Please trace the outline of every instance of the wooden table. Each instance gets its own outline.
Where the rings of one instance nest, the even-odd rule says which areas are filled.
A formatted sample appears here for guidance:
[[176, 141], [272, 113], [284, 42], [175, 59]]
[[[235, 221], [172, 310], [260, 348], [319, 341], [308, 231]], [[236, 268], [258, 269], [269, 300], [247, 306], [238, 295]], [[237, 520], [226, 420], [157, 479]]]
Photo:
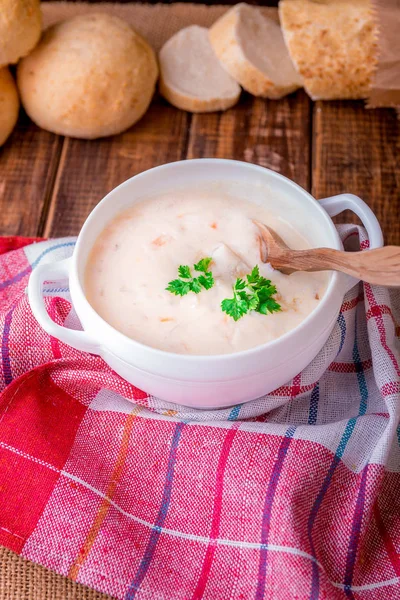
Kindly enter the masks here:
[[400, 154], [400, 124], [393, 109], [366, 110], [362, 101], [311, 102], [303, 90], [279, 101], [256, 99], [244, 94], [238, 105], [225, 113], [192, 115], [176, 109], [157, 97], [145, 117], [132, 129], [118, 136], [94, 141], [85, 141], [61, 137], [39, 129], [23, 114], [15, 131], [0, 152], [0, 235], [53, 236], [76, 235], [89, 212], [104, 195], [121, 182], [135, 174], [156, 165], [185, 158], [212, 157], [232, 158], [260, 164], [288, 176], [319, 198], [346, 191], [354, 193], [366, 200], [376, 213], [382, 225], [386, 243], [400, 244], [400, 172], [398, 158]]

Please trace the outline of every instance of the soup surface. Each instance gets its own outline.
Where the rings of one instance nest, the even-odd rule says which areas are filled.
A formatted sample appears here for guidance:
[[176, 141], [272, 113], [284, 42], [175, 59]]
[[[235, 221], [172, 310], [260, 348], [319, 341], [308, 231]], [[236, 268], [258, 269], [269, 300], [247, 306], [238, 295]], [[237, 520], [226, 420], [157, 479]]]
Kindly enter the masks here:
[[[166, 194], [137, 203], [110, 222], [98, 237], [89, 256], [85, 274], [85, 290], [88, 300], [99, 315], [116, 329], [138, 342], [167, 351], [185, 354], [222, 354], [245, 350], [278, 338], [295, 327], [317, 306], [325, 291], [328, 281], [328, 273], [295, 273], [289, 276], [280, 273], [261, 261], [259, 231], [252, 219], [256, 219], [275, 229], [289, 246], [296, 249], [306, 248], [310, 245], [288, 222], [271, 214], [267, 208], [231, 196], [209, 191], [194, 190]], [[255, 265], [259, 265], [260, 274], [270, 280], [277, 290], [273, 297], [282, 309], [278, 312], [264, 314], [251, 310], [236, 321], [221, 309], [221, 301], [233, 297], [233, 287], [238, 277], [246, 277]], [[192, 276], [200, 276], [193, 271], [193, 265], [206, 256], [212, 258], [209, 268], [213, 275], [215, 285], [196, 294], [192, 291], [183, 296], [177, 296], [166, 290], [170, 281], [178, 278], [178, 267], [183, 264], [192, 267]]]

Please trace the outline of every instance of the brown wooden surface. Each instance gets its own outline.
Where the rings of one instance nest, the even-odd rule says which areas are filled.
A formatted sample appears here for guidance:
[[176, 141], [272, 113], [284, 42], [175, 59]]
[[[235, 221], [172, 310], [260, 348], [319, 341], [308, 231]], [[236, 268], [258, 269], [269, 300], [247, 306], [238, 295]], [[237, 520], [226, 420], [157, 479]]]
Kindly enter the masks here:
[[[397, 168], [400, 140], [399, 123], [392, 109], [365, 110], [363, 102], [311, 102], [302, 90], [279, 101], [266, 101], [243, 94], [237, 106], [226, 112], [206, 115], [192, 115], [175, 109], [159, 98], [155, 98], [149, 111], [135, 127], [119, 136], [93, 141], [66, 139], [38, 129], [22, 114], [17, 128], [0, 152], [0, 234], [41, 235], [51, 236], [76, 235], [89, 212], [104, 195], [128, 177], [155, 165], [188, 157], [226, 157], [257, 163], [285, 174], [313, 193], [318, 198], [346, 191], [357, 194], [368, 202], [381, 222], [387, 243], [400, 244], [400, 174]], [[206, 15], [221, 8], [194, 9], [192, 4], [186, 8], [193, 19], [208, 19]], [[182, 19], [184, 11], [171, 8], [176, 19]], [[163, 21], [157, 35], [162, 37], [165, 27]], [[351, 215], [340, 215], [339, 220], [355, 218]], [[266, 0], [260, 4], [276, 4], [275, 0]], [[46, 15], [50, 6], [46, 5]]]
[[238, 106], [224, 113], [216, 113], [208, 115], [193, 115], [188, 142], [187, 158], [215, 157], [241, 160], [255, 163], [279, 172], [295, 181], [305, 188], [310, 188], [310, 159], [311, 141], [310, 136], [311, 102], [302, 90], [279, 101], [256, 99], [244, 94]]
[[44, 235], [53, 237], [76, 234], [90, 211], [106, 193], [128, 178], [144, 170], [163, 163], [178, 160], [185, 157], [190, 116], [186, 112], [175, 110], [161, 99], [156, 97], [147, 113], [137, 126], [120, 135], [95, 141], [68, 139], [64, 140], [47, 219]]
[[37, 128], [25, 115], [21, 115], [18, 125], [4, 147], [0, 148], [0, 235], [29, 235], [31, 231], [33, 236], [42, 234], [46, 209], [51, 197], [54, 180], [58, 167], [62, 141], [60, 137]]
[[[394, 110], [386, 109], [365, 110], [362, 102], [319, 102], [314, 105], [313, 138], [312, 194], [318, 199], [343, 192], [351, 192], [363, 198], [375, 212], [382, 226], [386, 244], [400, 244], [400, 123]], [[352, 213], [338, 216], [337, 221], [355, 220]]]
[[[285, 174], [320, 198], [346, 191], [354, 193], [366, 200], [376, 213], [382, 225], [386, 243], [400, 244], [400, 123], [392, 109], [366, 110], [361, 102], [310, 102], [302, 90], [280, 101], [267, 101], [244, 95], [238, 105], [224, 114], [191, 115], [167, 105], [162, 99], [156, 98], [147, 114], [137, 126], [120, 136], [94, 141], [65, 139], [36, 128], [23, 114], [16, 129], [4, 147], [0, 149], [0, 234], [61, 236], [77, 234], [88, 213], [109, 190], [136, 173], [162, 163], [187, 157], [226, 157], [257, 163]], [[339, 221], [356, 219], [350, 214], [339, 217]]]

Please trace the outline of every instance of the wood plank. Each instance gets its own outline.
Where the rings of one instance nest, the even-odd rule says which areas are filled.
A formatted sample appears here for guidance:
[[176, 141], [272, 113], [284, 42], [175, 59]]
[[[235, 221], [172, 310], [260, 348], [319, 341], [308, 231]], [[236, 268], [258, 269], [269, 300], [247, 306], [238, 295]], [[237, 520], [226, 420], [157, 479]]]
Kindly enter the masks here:
[[38, 128], [23, 113], [16, 128], [4, 146], [0, 150], [0, 235], [13, 235], [34, 236], [42, 234], [44, 221], [59, 160], [62, 143], [62, 138]]
[[211, 157], [230, 158], [255, 163], [269, 168], [289, 177], [306, 189], [310, 188], [310, 142], [311, 102], [302, 90], [279, 101], [259, 99], [244, 94], [237, 106], [224, 113], [213, 113], [209, 115], [193, 115], [188, 144], [188, 158]]
[[90, 211], [109, 191], [128, 178], [142, 171], [163, 163], [178, 160], [184, 157], [186, 151], [187, 133], [190, 117], [186, 112], [176, 110], [162, 100], [156, 97], [151, 107], [142, 120], [135, 126], [121, 135], [94, 141], [79, 140], [66, 138], [62, 150], [60, 164], [56, 179], [48, 218], [45, 229], [45, 236], [54, 236], [76, 235]]
[[[365, 200], [374, 211], [380, 221], [384, 234], [386, 244], [400, 244], [400, 171], [398, 167], [400, 151], [400, 126], [394, 110], [388, 109], [366, 110], [362, 102], [334, 101], [336, 102], [317, 102], [314, 106], [312, 190], [316, 199], [350, 191]], [[337, 216], [337, 222], [357, 221], [352, 213]]]

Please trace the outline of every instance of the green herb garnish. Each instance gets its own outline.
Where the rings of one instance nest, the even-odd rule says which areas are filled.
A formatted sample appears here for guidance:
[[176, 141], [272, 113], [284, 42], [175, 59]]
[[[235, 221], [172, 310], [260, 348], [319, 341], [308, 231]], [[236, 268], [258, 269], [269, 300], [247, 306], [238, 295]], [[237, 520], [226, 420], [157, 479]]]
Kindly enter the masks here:
[[168, 291], [176, 295], [183, 296], [191, 291], [197, 294], [204, 289], [209, 290], [214, 284], [214, 279], [212, 273], [208, 270], [213, 258], [207, 257], [202, 259], [193, 266], [193, 270], [202, 274], [193, 278], [190, 267], [186, 265], [180, 265], [178, 268], [179, 279], [177, 279], [170, 281], [166, 289]]
[[245, 279], [238, 278], [233, 286], [233, 298], [229, 299], [224, 299], [221, 303], [222, 310], [236, 321], [249, 312], [255, 311], [265, 315], [271, 313], [280, 311], [281, 307], [272, 296], [278, 292], [276, 288], [269, 280], [264, 277], [260, 276], [258, 264], [256, 265], [251, 272]]

